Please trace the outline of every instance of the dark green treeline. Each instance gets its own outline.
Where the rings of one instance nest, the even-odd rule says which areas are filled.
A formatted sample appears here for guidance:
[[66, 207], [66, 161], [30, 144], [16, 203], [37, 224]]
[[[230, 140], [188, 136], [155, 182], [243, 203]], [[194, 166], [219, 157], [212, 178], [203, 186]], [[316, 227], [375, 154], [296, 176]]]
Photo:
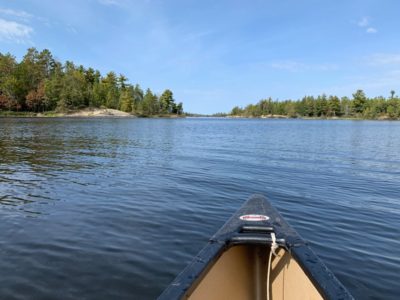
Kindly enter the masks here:
[[65, 64], [58, 62], [47, 49], [40, 52], [31, 47], [21, 61], [17, 62], [13, 55], [0, 53], [0, 111], [21, 111], [40, 112], [56, 110], [63, 111], [79, 109], [89, 107], [101, 107], [110, 108], [145, 116], [175, 114], [183, 114], [182, 103], [175, 103], [172, 92], [167, 89], [159, 97], [149, 89], [143, 91], [139, 85], [131, 85], [125, 76], [110, 72], [104, 76], [97, 70], [76, 65], [68, 60]]
[[291, 100], [281, 101], [272, 100], [271, 98], [259, 101], [257, 104], [250, 104], [244, 108], [234, 107], [230, 113], [232, 116], [257, 117], [272, 115], [281, 115], [293, 118], [300, 117], [316, 117], [321, 118], [328, 117], [354, 118], [371, 119], [400, 119], [400, 98], [395, 95], [395, 91], [391, 91], [388, 98], [382, 97], [368, 98], [362, 90], [358, 90], [352, 96], [352, 98], [344, 97], [340, 98], [336, 96], [328, 96], [324, 94], [317, 97], [310, 96], [306, 96], [299, 100], [295, 101]]

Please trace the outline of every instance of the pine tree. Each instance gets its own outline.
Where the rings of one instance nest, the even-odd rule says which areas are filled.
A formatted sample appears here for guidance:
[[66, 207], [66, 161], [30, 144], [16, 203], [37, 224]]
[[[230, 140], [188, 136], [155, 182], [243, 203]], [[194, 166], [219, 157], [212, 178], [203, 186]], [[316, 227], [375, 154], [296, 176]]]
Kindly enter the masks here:
[[160, 107], [161, 113], [166, 114], [168, 114], [172, 112], [172, 110], [174, 103], [173, 92], [168, 89], [164, 91], [160, 97], [159, 102], [160, 100]]

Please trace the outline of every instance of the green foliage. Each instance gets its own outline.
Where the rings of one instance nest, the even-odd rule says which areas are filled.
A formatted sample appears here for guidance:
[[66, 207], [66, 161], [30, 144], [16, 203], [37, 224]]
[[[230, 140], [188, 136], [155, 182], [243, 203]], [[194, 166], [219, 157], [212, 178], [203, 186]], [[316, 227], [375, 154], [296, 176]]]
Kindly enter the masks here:
[[229, 115], [234, 116], [253, 117], [274, 116], [280, 115], [293, 118], [298, 117], [316, 117], [320, 118], [331, 117], [357, 118], [374, 119], [400, 119], [400, 98], [396, 97], [394, 91], [390, 91], [390, 98], [379, 97], [368, 99], [362, 90], [358, 90], [353, 95], [353, 100], [346, 97], [340, 99], [336, 96], [328, 96], [323, 94], [316, 97], [310, 96], [306, 96], [299, 100], [273, 101], [271, 98], [259, 101], [257, 104], [250, 104], [244, 108], [234, 107]]
[[164, 91], [160, 97], [160, 111], [163, 115], [164, 114], [172, 113], [174, 107], [175, 101], [174, 103], [173, 93], [168, 89]]
[[120, 110], [121, 110], [125, 112], [132, 112], [133, 108], [134, 99], [133, 94], [133, 89], [131, 88], [127, 88], [129, 89], [125, 89], [121, 92], [120, 99]]
[[329, 96], [328, 101], [328, 112], [327, 116], [332, 117], [340, 116], [340, 99], [336, 96]]
[[57, 105], [60, 101], [61, 92], [63, 88], [64, 83], [63, 80], [64, 74], [62, 70], [62, 66], [60, 63], [56, 63], [53, 69], [52, 74], [50, 77], [46, 78], [44, 82], [45, 96], [45, 110], [54, 110], [57, 106]]
[[132, 111], [137, 114], [141, 114], [142, 112], [142, 104], [144, 96], [143, 90], [141, 88], [137, 83], [133, 89], [133, 99], [134, 97], [133, 105], [133, 109]]
[[105, 86], [106, 94], [105, 106], [111, 108], [116, 109], [118, 108], [119, 90], [117, 84], [117, 77], [115, 73], [110, 71], [102, 81]]
[[181, 102], [179, 103], [174, 106], [173, 113], [178, 115], [182, 115], [183, 113], [183, 103]]
[[75, 67], [72, 62], [66, 62], [65, 70], [64, 75], [62, 81], [63, 84], [60, 93], [60, 97], [56, 107], [60, 110], [71, 109], [77, 107], [82, 107], [86, 106], [86, 84], [85, 77], [83, 71]]
[[22, 60], [18, 63], [13, 55], [0, 53], [0, 111], [15, 112], [43, 112], [55, 110], [61, 111], [87, 107], [104, 107], [118, 109], [136, 114], [150, 116], [160, 114], [183, 114], [183, 103], [175, 104], [172, 91], [166, 89], [160, 98], [149, 89], [144, 93], [139, 84], [133, 85], [129, 84], [128, 79], [122, 74], [117, 75], [113, 72], [109, 72], [103, 77], [99, 71], [92, 68], [86, 68], [82, 66], [76, 66], [73, 62], [67, 61], [64, 65], [54, 59], [50, 51], [46, 49], [40, 52], [34, 48], [29, 48]]
[[365, 93], [361, 90], [357, 90], [356, 93], [353, 94], [353, 103], [352, 101], [353, 110], [355, 113], [356, 114], [362, 114], [366, 107], [367, 98], [366, 97]]
[[4, 55], [0, 53], [0, 108], [7, 108], [8, 110], [15, 109], [17, 96], [18, 92], [18, 83], [15, 77], [17, 67], [17, 63], [14, 57], [10, 54], [6, 54]]
[[238, 116], [243, 115], [244, 111], [244, 110], [237, 106], [233, 108], [231, 112], [231, 115], [236, 116]]
[[150, 89], [147, 89], [145, 94], [143, 98], [142, 111], [143, 115], [147, 116], [154, 115], [158, 114], [160, 110], [160, 104], [156, 95], [153, 94]]

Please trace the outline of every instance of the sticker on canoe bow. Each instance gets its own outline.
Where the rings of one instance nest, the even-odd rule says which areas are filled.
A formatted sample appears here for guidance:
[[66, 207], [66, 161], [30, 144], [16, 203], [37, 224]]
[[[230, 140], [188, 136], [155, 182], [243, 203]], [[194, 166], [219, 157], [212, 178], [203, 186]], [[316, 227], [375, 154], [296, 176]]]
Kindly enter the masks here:
[[244, 221], [264, 221], [269, 220], [269, 217], [265, 215], [253, 214], [247, 214], [249, 215], [244, 215], [240, 216], [240, 219]]

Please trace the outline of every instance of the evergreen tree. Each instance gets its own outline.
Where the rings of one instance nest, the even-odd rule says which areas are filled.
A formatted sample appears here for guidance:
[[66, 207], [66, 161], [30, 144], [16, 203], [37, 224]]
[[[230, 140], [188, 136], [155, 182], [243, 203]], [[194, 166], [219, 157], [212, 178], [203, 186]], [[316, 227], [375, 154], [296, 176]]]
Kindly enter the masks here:
[[0, 110], [4, 109], [11, 110], [16, 102], [16, 91], [17, 83], [15, 77], [15, 72], [17, 65], [15, 58], [10, 54], [6, 54], [4, 55], [0, 53]]
[[119, 92], [117, 84], [117, 78], [115, 73], [113, 72], [109, 72], [103, 80], [104, 86], [105, 84], [106, 94], [106, 106], [110, 108], [117, 109], [119, 106]]
[[333, 116], [333, 117], [341, 115], [340, 114], [340, 99], [336, 96], [329, 96], [328, 101], [328, 116]]
[[147, 89], [143, 99], [142, 107], [144, 116], [145, 115], [148, 116], [157, 114], [159, 109], [158, 108], [159, 104], [158, 106], [157, 96], [152, 93], [150, 89]]
[[177, 104], [175, 108], [175, 112], [173, 113], [176, 113], [178, 115], [182, 115], [183, 113], [183, 106], [182, 102], [181, 102]]
[[128, 87], [123, 90], [120, 95], [120, 110], [121, 110], [125, 112], [132, 112], [134, 102], [133, 91], [132, 87]]
[[86, 83], [84, 73], [80, 70], [76, 68], [72, 62], [66, 62], [65, 67], [65, 73], [62, 79], [62, 88], [60, 92], [60, 99], [57, 104], [57, 108], [62, 111], [68, 109], [84, 107], [85, 105], [86, 87]]
[[262, 100], [255, 104], [248, 105], [243, 109], [238, 107], [234, 107], [230, 114], [235, 116], [256, 117], [267, 114], [284, 115], [288, 117], [336, 117], [334, 116], [348, 117], [357, 116], [355, 117], [374, 119], [383, 117], [385, 118], [396, 119], [400, 118], [400, 99], [396, 97], [394, 91], [391, 92], [390, 98], [379, 97], [371, 99], [367, 98], [362, 90], [358, 90], [353, 95], [353, 100], [343, 96], [340, 100], [336, 95], [327, 97], [324, 93], [316, 98], [310, 96], [306, 96], [297, 101], [290, 100], [282, 101]]
[[367, 99], [364, 92], [361, 90], [357, 90], [356, 93], [353, 94], [353, 103], [352, 101], [353, 107], [353, 111], [357, 114], [358, 114], [362, 113], [365, 107], [365, 102], [366, 104]]
[[134, 100], [133, 107], [133, 112], [139, 114], [141, 114], [143, 110], [142, 109], [142, 104], [144, 95], [143, 91], [139, 85], [137, 84], [136, 84], [133, 90], [133, 96]]
[[166, 114], [171, 113], [174, 103], [173, 92], [168, 89], [164, 91], [160, 97], [159, 102], [160, 100], [160, 107], [161, 113]]
[[[134, 86], [130, 85], [127, 78], [122, 73], [118, 76], [113, 72], [109, 72], [104, 78], [99, 71], [92, 68], [86, 69], [83, 65], [75, 66], [73, 62], [68, 61], [63, 65], [54, 59], [50, 51], [46, 49], [39, 51], [33, 47], [28, 49], [20, 63], [10, 54], [0, 54], [0, 110], [24, 110], [37, 112], [56, 109], [63, 110], [87, 107], [99, 107], [118, 108], [128, 112], [142, 114], [144, 110], [147, 115], [160, 114], [160, 103], [156, 95], [149, 90], [146, 98], [138, 83]], [[176, 105], [171, 91], [164, 91], [163, 105], [163, 113], [182, 113], [183, 109], [181, 104]]]

